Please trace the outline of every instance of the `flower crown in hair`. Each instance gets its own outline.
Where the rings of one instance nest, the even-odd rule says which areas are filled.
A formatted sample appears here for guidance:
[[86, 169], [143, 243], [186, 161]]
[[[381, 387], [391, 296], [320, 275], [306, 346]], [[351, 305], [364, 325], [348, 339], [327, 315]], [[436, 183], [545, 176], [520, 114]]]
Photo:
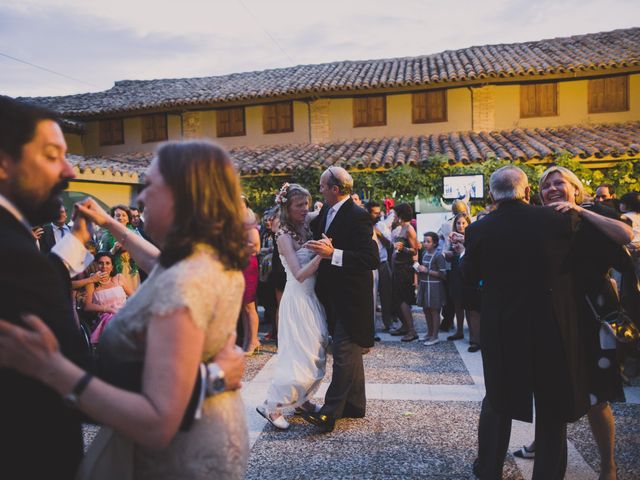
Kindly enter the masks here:
[[285, 182], [275, 197], [275, 203], [281, 205], [283, 205], [287, 203], [287, 196], [290, 185], [288, 182]]

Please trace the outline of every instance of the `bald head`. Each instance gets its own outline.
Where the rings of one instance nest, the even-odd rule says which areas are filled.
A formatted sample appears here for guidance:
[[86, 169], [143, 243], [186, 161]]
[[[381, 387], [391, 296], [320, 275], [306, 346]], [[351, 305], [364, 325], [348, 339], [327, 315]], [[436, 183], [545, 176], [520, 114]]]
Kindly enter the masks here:
[[490, 177], [490, 194], [495, 203], [508, 200], [522, 200], [528, 202], [530, 191], [526, 174], [520, 168], [509, 165], [496, 170]]

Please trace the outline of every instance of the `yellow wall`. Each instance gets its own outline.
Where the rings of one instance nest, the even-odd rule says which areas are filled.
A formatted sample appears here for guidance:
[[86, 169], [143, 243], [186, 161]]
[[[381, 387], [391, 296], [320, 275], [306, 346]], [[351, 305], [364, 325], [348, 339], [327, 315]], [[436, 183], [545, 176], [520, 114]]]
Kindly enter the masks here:
[[99, 199], [107, 205], [111, 206], [119, 204], [131, 205], [135, 195], [134, 185], [129, 185], [110, 183], [89, 182], [77, 181], [72, 181], [69, 185], [68, 191], [77, 192], [81, 192], [89, 194]]
[[67, 153], [80, 155], [84, 155], [84, 147], [82, 139], [82, 135], [73, 133], [65, 133], [64, 135], [67, 146]]
[[589, 114], [588, 109], [588, 80], [582, 80], [558, 82], [557, 87], [558, 98], [557, 107], [558, 116], [529, 118], [520, 119], [520, 85], [497, 86], [495, 102], [495, 129], [500, 129], [548, 127], [573, 124], [594, 123], [622, 122], [634, 120], [640, 120], [640, 74], [629, 75], [629, 111], [623, 112]]
[[[103, 146], [99, 146], [99, 121], [88, 122], [85, 145], [87, 154], [91, 154], [104, 155], [122, 153], [141, 152], [153, 152], [161, 142], [142, 143], [141, 118], [137, 117], [124, 118], [124, 137], [125, 143], [121, 145]], [[182, 136], [180, 115], [167, 115], [167, 131], [169, 140], [179, 140]]]
[[387, 126], [363, 127], [353, 128], [353, 102], [352, 98], [340, 99], [331, 99], [330, 108], [331, 138], [335, 140], [358, 138], [376, 138], [388, 136], [416, 135], [465, 130], [471, 130], [471, 98], [469, 90], [465, 88], [447, 89], [447, 97], [448, 121], [437, 123], [412, 124], [412, 94], [387, 95]]

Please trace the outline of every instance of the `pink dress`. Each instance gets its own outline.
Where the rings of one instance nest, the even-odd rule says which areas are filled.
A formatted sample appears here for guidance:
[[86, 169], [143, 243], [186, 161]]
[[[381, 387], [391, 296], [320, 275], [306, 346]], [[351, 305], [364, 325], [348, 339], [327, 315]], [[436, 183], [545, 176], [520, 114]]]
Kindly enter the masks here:
[[[98, 290], [94, 291], [93, 296], [93, 303], [112, 308], [117, 311], [119, 309], [124, 305], [127, 299], [127, 296], [123, 287], [119, 284], [114, 287], [106, 289]], [[91, 335], [91, 344], [97, 344], [102, 333], [109, 322], [114, 317], [115, 313], [105, 312], [99, 315], [100, 320], [98, 325]], [[119, 282], [120, 276], [115, 276], [116, 282]]]

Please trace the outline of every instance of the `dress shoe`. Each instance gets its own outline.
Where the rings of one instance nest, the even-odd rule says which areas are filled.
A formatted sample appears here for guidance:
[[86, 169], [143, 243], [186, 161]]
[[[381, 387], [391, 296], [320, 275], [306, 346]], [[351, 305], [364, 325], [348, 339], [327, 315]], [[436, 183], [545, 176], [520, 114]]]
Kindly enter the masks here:
[[366, 410], [357, 408], [347, 405], [343, 410], [343, 412], [341, 418], [364, 418], [365, 416], [365, 411]]
[[335, 420], [328, 416], [324, 414], [318, 413], [311, 414], [310, 412], [306, 414], [302, 415], [303, 419], [315, 426], [319, 427], [323, 432], [328, 433], [333, 431], [335, 426]]
[[313, 413], [317, 413], [321, 410], [321, 406], [313, 403], [309, 401], [306, 401], [306, 402], [299, 406], [295, 408], [294, 413], [297, 415], [301, 415]]
[[374, 337], [374, 341], [377, 342], [381, 341], [381, 338], [376, 334]]
[[468, 348], [468, 352], [469, 352], [473, 353], [478, 351], [481, 349], [480, 345], [472, 342]]

